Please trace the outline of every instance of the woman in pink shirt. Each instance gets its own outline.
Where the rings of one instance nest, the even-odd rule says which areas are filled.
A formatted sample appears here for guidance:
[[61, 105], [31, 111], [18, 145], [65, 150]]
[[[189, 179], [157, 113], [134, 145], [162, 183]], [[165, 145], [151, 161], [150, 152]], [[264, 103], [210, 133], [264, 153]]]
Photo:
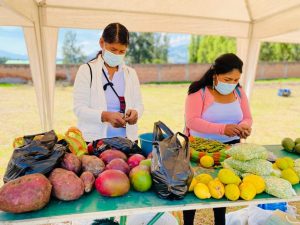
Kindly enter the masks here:
[[[185, 109], [186, 135], [191, 136], [201, 137], [219, 141], [223, 143], [232, 144], [239, 143], [241, 138], [246, 139], [251, 133], [252, 118], [247, 97], [239, 82], [241, 76], [243, 63], [235, 54], [229, 53], [217, 58], [214, 63], [202, 77], [201, 79], [192, 83], [189, 88], [188, 95], [186, 99]], [[226, 208], [214, 208], [215, 225], [225, 225], [225, 216]], [[184, 225], [192, 225], [194, 220], [195, 210], [184, 211]]]

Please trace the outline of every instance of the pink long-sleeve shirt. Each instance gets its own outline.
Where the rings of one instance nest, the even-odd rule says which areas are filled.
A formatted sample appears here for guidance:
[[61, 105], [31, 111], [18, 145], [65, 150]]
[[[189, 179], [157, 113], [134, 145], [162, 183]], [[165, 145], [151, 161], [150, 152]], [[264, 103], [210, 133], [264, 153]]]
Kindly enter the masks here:
[[[204, 97], [201, 89], [194, 93], [187, 96], [186, 100], [185, 109], [186, 133], [188, 134], [190, 129], [191, 129], [197, 132], [211, 134], [217, 134], [224, 135], [224, 132], [226, 124], [212, 123], [202, 119], [202, 115], [206, 110], [214, 101], [214, 97], [210, 92], [206, 86], [204, 93]], [[234, 91], [235, 95], [239, 101], [243, 115], [243, 120], [238, 124], [246, 124], [250, 126], [252, 125], [252, 118], [247, 97], [243, 89], [239, 87], [241, 97]]]

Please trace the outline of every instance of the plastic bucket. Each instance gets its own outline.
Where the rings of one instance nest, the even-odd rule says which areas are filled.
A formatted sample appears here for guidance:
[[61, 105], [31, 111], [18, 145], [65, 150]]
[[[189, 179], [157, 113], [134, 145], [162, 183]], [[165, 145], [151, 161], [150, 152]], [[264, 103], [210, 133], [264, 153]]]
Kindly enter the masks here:
[[153, 133], [144, 133], [140, 135], [139, 134], [139, 138], [143, 154], [147, 156], [148, 154], [152, 152], [153, 135]]
[[[144, 133], [140, 135], [139, 134], [139, 138], [143, 154], [147, 156], [149, 154], [152, 152], [153, 137], [153, 133]], [[167, 135], [165, 134], [162, 135], [165, 137], [167, 137]]]

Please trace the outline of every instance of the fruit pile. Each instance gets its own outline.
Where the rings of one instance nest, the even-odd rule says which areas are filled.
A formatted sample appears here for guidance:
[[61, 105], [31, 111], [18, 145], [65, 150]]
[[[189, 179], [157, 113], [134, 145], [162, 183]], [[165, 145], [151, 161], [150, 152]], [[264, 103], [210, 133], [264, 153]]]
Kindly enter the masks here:
[[300, 159], [298, 159], [294, 161], [292, 158], [288, 157], [284, 157], [282, 158], [278, 158], [273, 165], [274, 170], [276, 170], [276, 176], [280, 177], [290, 182], [292, 186], [299, 183], [300, 173]]
[[284, 138], [281, 143], [283, 148], [285, 149], [283, 150], [287, 150], [286, 151], [295, 153], [300, 154], [300, 138], [296, 138], [295, 141], [293, 139], [286, 137], [288, 138]]
[[214, 164], [218, 165], [228, 157], [227, 153], [226, 155], [226, 150], [229, 149], [229, 145], [224, 144], [220, 142], [203, 138], [190, 136], [189, 138], [190, 150], [191, 161], [197, 162], [198, 163], [201, 158], [205, 156], [209, 156], [213, 158], [214, 162]]
[[258, 194], [262, 193], [265, 189], [266, 185], [262, 177], [256, 175], [250, 174], [246, 175], [242, 180], [232, 170], [228, 169], [221, 169], [215, 179], [211, 175], [207, 174], [201, 174], [194, 177], [189, 188], [189, 191], [193, 191], [196, 196], [200, 199], [206, 199], [212, 197], [216, 199], [221, 199], [224, 195], [228, 200], [235, 201], [240, 198], [244, 200], [251, 200]]
[[[282, 176], [282, 172], [276, 168], [288, 169], [289, 164], [292, 168], [294, 164], [293, 160], [287, 157], [283, 159], [277, 159], [277, 161], [273, 166], [271, 162], [266, 160], [267, 156], [267, 150], [261, 146], [253, 144], [240, 144], [227, 151], [229, 152], [227, 153], [232, 156], [223, 162], [223, 167], [231, 170], [240, 177], [244, 177], [250, 174], [262, 177], [265, 182], [266, 188], [266, 193], [267, 193], [280, 198], [291, 198], [295, 195], [295, 191], [292, 187], [292, 183], [288, 182], [286, 178], [292, 175], [291, 169], [284, 171], [284, 176]], [[293, 179], [293, 183], [297, 181], [294, 176], [289, 179]], [[273, 186], [276, 185], [276, 188]], [[299, 177], [298, 180], [299, 183]]]
[[[103, 196], [113, 197], [125, 195], [129, 191], [131, 186], [136, 191], [143, 192], [148, 191], [152, 185], [152, 179], [150, 171], [151, 163], [151, 159], [146, 159], [143, 155], [139, 154], [128, 155], [117, 149], [109, 149], [104, 151], [98, 156], [92, 155], [88, 155], [87, 145], [82, 140], [81, 132], [76, 128], [71, 127], [65, 135], [57, 135], [59, 139], [64, 139], [68, 145], [70, 152], [65, 153], [60, 163], [49, 173], [47, 178], [44, 174], [37, 173], [23, 176], [8, 182], [0, 188], [0, 210], [15, 213], [20, 213], [38, 210], [48, 204], [51, 195], [56, 198], [63, 201], [70, 201], [78, 199], [86, 192], [90, 192], [95, 188]], [[25, 138], [19, 138], [14, 141], [14, 146], [21, 146], [25, 144]], [[42, 137], [35, 137], [36, 140]]]

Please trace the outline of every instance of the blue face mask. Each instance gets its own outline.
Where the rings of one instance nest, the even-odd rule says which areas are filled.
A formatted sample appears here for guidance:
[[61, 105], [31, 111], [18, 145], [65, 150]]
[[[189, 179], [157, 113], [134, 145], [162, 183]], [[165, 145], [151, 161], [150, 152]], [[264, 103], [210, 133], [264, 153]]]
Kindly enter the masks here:
[[238, 84], [232, 84], [221, 82], [218, 80], [218, 84], [215, 87], [215, 88], [219, 93], [223, 95], [227, 95], [233, 92], [237, 85]]
[[114, 67], [118, 66], [122, 64], [125, 56], [125, 54], [119, 55], [113, 53], [107, 50], [105, 50], [102, 56], [104, 60], [110, 67]]

